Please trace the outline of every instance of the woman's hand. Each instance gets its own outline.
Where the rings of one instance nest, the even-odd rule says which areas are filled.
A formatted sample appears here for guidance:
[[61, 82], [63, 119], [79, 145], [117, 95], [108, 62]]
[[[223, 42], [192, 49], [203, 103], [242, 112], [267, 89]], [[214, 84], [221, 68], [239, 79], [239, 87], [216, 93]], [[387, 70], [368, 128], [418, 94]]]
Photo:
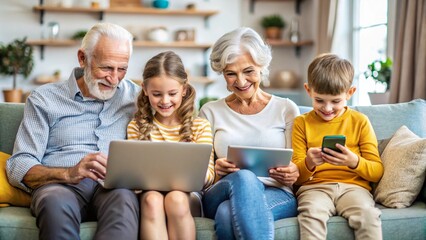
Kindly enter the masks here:
[[228, 159], [225, 158], [220, 158], [216, 160], [215, 165], [215, 171], [216, 175], [221, 176], [221, 177], [226, 175], [230, 173], [236, 172], [236, 171], [240, 170], [240, 169], [236, 167], [236, 165], [226, 160]]
[[289, 166], [281, 167], [273, 168], [275, 169], [270, 169], [269, 172], [270, 177], [276, 180], [280, 183], [284, 185], [289, 187], [293, 185], [296, 181], [299, 176], [299, 170], [297, 166], [292, 162], [290, 162]]

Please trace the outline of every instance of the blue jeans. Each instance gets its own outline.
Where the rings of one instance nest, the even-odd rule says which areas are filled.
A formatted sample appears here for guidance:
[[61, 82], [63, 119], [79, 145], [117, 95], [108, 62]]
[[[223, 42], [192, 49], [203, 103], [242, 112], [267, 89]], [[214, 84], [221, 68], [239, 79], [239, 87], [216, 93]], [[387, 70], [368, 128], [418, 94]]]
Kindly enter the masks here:
[[203, 204], [205, 216], [209, 218], [215, 219], [215, 229], [218, 239], [274, 239], [274, 220], [276, 220], [288, 217], [293, 217], [297, 215], [297, 202], [295, 196], [279, 188], [265, 186], [251, 171], [245, 170], [240, 170], [224, 177], [209, 189], [208, 189], [203, 197]]

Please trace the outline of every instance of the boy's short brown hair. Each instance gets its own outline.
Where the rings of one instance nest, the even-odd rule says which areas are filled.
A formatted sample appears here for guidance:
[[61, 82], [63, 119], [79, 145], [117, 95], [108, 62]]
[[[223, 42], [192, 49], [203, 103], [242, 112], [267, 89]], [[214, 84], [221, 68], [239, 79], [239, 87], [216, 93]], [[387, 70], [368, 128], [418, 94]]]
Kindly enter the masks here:
[[337, 95], [348, 91], [351, 87], [354, 75], [354, 70], [352, 64], [348, 60], [340, 58], [336, 54], [325, 53], [317, 56], [310, 64], [308, 68], [308, 86], [316, 92], [320, 94], [324, 94]]

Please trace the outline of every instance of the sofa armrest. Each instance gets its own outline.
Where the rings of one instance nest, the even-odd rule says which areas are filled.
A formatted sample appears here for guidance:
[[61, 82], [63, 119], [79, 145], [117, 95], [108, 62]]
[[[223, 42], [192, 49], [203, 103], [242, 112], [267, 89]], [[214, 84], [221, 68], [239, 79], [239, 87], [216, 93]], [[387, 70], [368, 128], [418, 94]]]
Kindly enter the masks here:
[[12, 154], [14, 144], [17, 132], [23, 116], [24, 107], [24, 103], [0, 103], [0, 151], [5, 153]]

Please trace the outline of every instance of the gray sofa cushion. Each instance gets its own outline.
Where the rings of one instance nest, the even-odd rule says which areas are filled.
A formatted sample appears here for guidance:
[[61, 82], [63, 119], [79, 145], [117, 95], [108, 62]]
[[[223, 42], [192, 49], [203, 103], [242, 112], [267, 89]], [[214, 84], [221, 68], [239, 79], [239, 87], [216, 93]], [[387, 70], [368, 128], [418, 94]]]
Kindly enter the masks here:
[[[17, 207], [8, 207], [4, 208], [0, 208], [0, 239], [14, 239], [37, 240], [38, 238], [39, 229], [36, 225], [36, 220], [31, 214], [29, 208]], [[96, 228], [96, 222], [86, 222], [81, 225], [80, 230], [80, 239], [92, 239]]]
[[357, 106], [352, 108], [367, 115], [375, 131], [378, 140], [387, 139], [391, 137], [402, 125], [406, 125], [409, 129], [421, 138], [426, 138], [426, 126], [425, 122], [426, 116], [426, 101], [422, 99], [417, 99], [410, 102], [395, 104], [388, 104], [368, 106]]
[[[421, 202], [416, 202], [411, 207], [403, 209], [393, 209], [385, 208], [380, 205], [377, 205], [382, 211], [383, 238], [389, 240], [412, 239], [426, 239], [426, 204]], [[35, 218], [31, 216], [29, 208], [13, 207], [6, 208], [0, 208], [0, 239], [23, 239], [34, 240], [38, 239], [38, 228], [36, 227]], [[339, 216], [334, 216], [327, 222], [328, 232], [328, 239], [355, 239], [353, 232], [344, 218]], [[299, 231], [297, 217], [281, 219], [275, 222], [275, 239], [299, 239]], [[194, 218], [195, 220], [197, 235], [197, 239], [208, 240], [216, 239], [214, 232], [214, 220], [205, 218]], [[81, 230], [80, 235], [81, 239], [92, 239], [96, 228], [96, 222], [86, 222], [81, 225]]]

